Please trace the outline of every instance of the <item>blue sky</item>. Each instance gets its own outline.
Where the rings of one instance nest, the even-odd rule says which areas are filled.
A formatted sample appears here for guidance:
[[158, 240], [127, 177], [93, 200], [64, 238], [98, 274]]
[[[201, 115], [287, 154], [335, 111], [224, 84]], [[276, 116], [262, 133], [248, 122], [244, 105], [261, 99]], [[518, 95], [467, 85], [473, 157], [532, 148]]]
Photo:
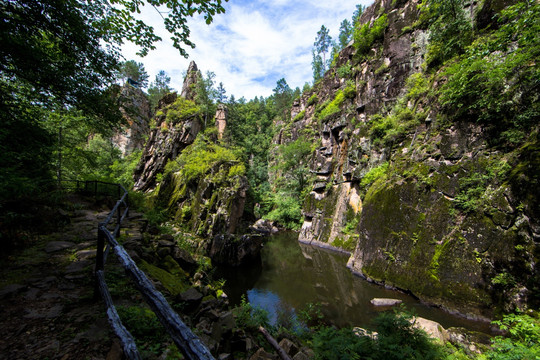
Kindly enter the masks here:
[[184, 73], [190, 61], [194, 60], [202, 72], [213, 71], [216, 75], [216, 86], [222, 81], [228, 95], [234, 94], [237, 99], [243, 96], [248, 100], [258, 96], [270, 96], [279, 78], [285, 78], [291, 88], [302, 87], [307, 82], [312, 82], [311, 53], [317, 32], [323, 24], [330, 30], [330, 35], [337, 40], [340, 24], [345, 17], [350, 20], [357, 4], [369, 5], [373, 0], [350, 0], [332, 1], [310, 0], [231, 0], [223, 5], [226, 9], [225, 14], [215, 15], [212, 25], [206, 25], [202, 16], [188, 20], [191, 31], [190, 39], [196, 44], [196, 49], [188, 49], [189, 59], [183, 58], [172, 45], [167, 33], [161, 25], [161, 17], [151, 8], [146, 6], [140, 18], [155, 27], [157, 32], [163, 39], [151, 53], [142, 59], [136, 55], [137, 49], [130, 44], [123, 45], [122, 51], [126, 60], [135, 60], [143, 63], [152, 81], [159, 70], [165, 70], [171, 78], [171, 86], [176, 89], [181, 89]]

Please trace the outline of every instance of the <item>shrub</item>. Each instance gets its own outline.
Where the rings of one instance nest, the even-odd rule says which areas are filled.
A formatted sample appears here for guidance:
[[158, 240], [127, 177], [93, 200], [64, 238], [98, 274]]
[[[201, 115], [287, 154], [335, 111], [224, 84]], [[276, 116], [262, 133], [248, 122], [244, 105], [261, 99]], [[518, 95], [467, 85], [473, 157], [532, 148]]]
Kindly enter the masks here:
[[355, 56], [357, 60], [361, 60], [370, 50], [375, 42], [380, 40], [384, 37], [384, 32], [388, 24], [387, 14], [383, 14], [376, 19], [371, 27], [367, 23], [361, 26], [357, 26], [354, 31], [353, 37], [354, 41], [353, 45], [356, 50]]
[[429, 90], [429, 82], [423, 73], [415, 73], [410, 76], [406, 81], [407, 96], [406, 94], [407, 99], [416, 100], [425, 95]]
[[338, 113], [340, 111], [340, 107], [344, 101], [345, 99], [344, 91], [338, 90], [334, 99], [327, 105], [322, 109], [319, 115], [319, 119], [323, 120], [334, 114]]
[[293, 118], [293, 122], [299, 121], [300, 120], [304, 118], [305, 116], [305, 110], [304, 110], [299, 113]]
[[201, 112], [200, 108], [192, 101], [184, 99], [183, 97], [178, 97], [176, 101], [167, 108], [166, 122], [171, 124], [175, 124], [179, 122], [196, 114]]
[[309, 106], [317, 103], [318, 102], [318, 98], [317, 94], [313, 94], [308, 100], [307, 105]]
[[492, 341], [492, 348], [484, 354], [479, 357], [479, 360], [501, 360], [524, 359], [538, 359], [540, 356], [540, 322], [538, 319], [522, 313], [505, 315], [502, 320], [493, 322], [503, 330], [507, 331], [507, 337], [500, 336], [496, 337]]
[[370, 185], [380, 178], [384, 177], [386, 175], [389, 165], [388, 161], [376, 167], [374, 168], [373, 168], [363, 177], [361, 181], [361, 185], [362, 187], [366, 187]]
[[348, 79], [346, 88], [343, 91], [345, 97], [349, 99], [354, 99], [356, 96], [356, 88], [355, 83], [351, 80], [349, 80]]
[[346, 63], [346, 64], [338, 68], [337, 67], [336, 74], [337, 74], [339, 78], [349, 78], [352, 73], [352, 68], [350, 63]]
[[[540, 4], [532, 0], [528, 0], [509, 7], [501, 12], [501, 27], [488, 38], [481, 38], [468, 47], [465, 53], [444, 71], [449, 80], [441, 87], [440, 99], [444, 110], [450, 119], [457, 120], [468, 119], [488, 125], [495, 134], [491, 137], [501, 141], [508, 139], [512, 142], [520, 141], [520, 134], [526, 133], [536, 123], [540, 115], [537, 86], [540, 73], [538, 66], [534, 66], [538, 58], [540, 24], [537, 20], [540, 16]], [[519, 131], [512, 132], [513, 128]]]
[[254, 307], [246, 300], [245, 295], [242, 295], [241, 302], [238, 306], [233, 309], [233, 313], [235, 316], [237, 326], [241, 328], [252, 329], [258, 329], [260, 325], [266, 328], [270, 328], [269, 316], [267, 311], [263, 309], [258, 307]]

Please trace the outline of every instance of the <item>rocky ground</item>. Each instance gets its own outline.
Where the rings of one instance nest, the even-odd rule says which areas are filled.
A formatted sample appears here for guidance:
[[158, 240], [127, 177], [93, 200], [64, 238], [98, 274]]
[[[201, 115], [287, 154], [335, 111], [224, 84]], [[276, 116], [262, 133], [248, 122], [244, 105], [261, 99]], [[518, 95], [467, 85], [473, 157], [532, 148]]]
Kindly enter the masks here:
[[[71, 200], [72, 210], [64, 212], [70, 219], [69, 224], [59, 231], [51, 234], [41, 235], [28, 247], [23, 251], [2, 259], [0, 265], [0, 359], [114, 359], [121, 358], [121, 349], [108, 323], [103, 302], [94, 296], [93, 268], [95, 259], [97, 225], [109, 212], [108, 208], [74, 196]], [[131, 213], [124, 232], [136, 232], [140, 224], [141, 214]], [[111, 255], [107, 266], [112, 269], [116, 266]]]

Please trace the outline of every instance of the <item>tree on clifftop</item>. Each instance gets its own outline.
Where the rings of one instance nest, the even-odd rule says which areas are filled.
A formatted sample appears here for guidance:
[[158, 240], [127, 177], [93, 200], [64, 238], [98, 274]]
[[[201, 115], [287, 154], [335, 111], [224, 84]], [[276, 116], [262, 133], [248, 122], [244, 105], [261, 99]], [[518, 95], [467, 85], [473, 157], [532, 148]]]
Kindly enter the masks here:
[[318, 54], [322, 54], [323, 66], [324, 70], [326, 70], [327, 66], [326, 58], [326, 54], [329, 50], [332, 44], [332, 39], [329, 34], [329, 30], [323, 25], [322, 25], [320, 30], [317, 32], [317, 36], [314, 45], [315, 49]]

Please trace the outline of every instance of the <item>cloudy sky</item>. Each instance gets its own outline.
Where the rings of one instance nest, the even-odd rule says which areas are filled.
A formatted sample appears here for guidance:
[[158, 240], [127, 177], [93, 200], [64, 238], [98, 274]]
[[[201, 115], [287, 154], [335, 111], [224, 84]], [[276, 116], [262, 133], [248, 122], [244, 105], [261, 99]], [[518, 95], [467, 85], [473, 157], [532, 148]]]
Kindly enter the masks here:
[[270, 96], [279, 78], [285, 78], [291, 88], [302, 87], [307, 82], [312, 82], [311, 53], [317, 32], [323, 24], [330, 30], [330, 35], [337, 40], [340, 24], [345, 17], [350, 20], [357, 4], [369, 5], [373, 0], [346, 0], [332, 1], [310, 0], [229, 0], [224, 6], [226, 10], [225, 14], [215, 15], [212, 25], [206, 25], [202, 17], [197, 17], [188, 21], [191, 32], [190, 38], [196, 45], [196, 49], [188, 49], [189, 59], [184, 59], [175, 49], [162, 26], [160, 16], [153, 8], [146, 6], [140, 18], [155, 27], [157, 32], [163, 39], [151, 53], [142, 59], [136, 55], [137, 48], [127, 43], [122, 50], [125, 60], [135, 60], [143, 63], [152, 81], [159, 70], [165, 70], [171, 78], [171, 86], [175, 89], [180, 90], [183, 80], [182, 75], [192, 59], [203, 72], [212, 71], [216, 74], [216, 85], [222, 81], [228, 95], [234, 94], [236, 98], [244, 97], [249, 100], [257, 96]]

